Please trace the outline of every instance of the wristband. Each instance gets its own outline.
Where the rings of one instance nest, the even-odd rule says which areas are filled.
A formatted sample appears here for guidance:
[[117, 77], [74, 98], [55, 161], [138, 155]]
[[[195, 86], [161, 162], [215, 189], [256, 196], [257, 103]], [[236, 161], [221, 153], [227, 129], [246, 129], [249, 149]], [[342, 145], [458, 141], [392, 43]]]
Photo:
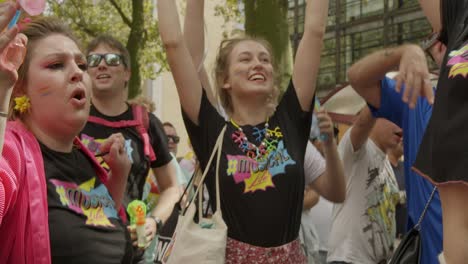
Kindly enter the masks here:
[[156, 234], [159, 234], [163, 226], [163, 222], [162, 221], [159, 217], [151, 215], [149, 215], [148, 218], [150, 218], [154, 220], [156, 224], [157, 230], [156, 229]]
[[439, 40], [440, 34], [439, 32], [434, 32], [432, 33], [424, 39], [422, 40], [420, 45], [423, 50], [426, 51], [427, 51]]

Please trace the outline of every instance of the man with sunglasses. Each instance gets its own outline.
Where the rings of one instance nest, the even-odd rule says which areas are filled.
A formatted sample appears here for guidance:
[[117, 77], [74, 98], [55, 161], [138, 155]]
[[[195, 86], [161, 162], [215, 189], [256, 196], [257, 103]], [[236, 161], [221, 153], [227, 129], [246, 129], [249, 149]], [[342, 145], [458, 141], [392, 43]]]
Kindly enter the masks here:
[[[144, 191], [151, 187], [145, 186], [148, 173], [150, 168], [156, 177], [160, 194], [157, 206], [152, 211], [147, 213], [145, 228], [147, 241], [151, 242], [171, 214], [174, 205], [178, 200], [180, 195], [174, 168], [171, 164], [172, 157], [168, 149], [166, 137], [159, 119], [151, 113], [140, 111], [138, 115], [135, 108], [126, 102], [128, 91], [127, 85], [131, 74], [129, 53], [125, 47], [117, 40], [111, 36], [101, 35], [90, 42], [87, 51], [88, 72], [93, 83], [92, 104], [90, 112], [90, 118], [80, 135], [83, 142], [91, 151], [98, 152], [100, 143], [112, 134], [121, 133], [125, 137], [127, 153], [132, 163], [131, 169], [126, 188], [126, 194], [123, 202], [125, 206], [134, 199], [143, 200]], [[137, 116], [146, 121], [144, 126], [123, 126], [133, 121], [139, 121]], [[142, 256], [142, 250], [137, 250], [138, 255], [137, 262]], [[106, 153], [95, 153], [99, 156], [106, 155]], [[132, 229], [131, 233], [133, 238], [136, 232]], [[98, 157], [99, 162], [104, 163], [103, 159]], [[105, 169], [106, 164], [102, 164]]]
[[168, 139], [168, 147], [170, 152], [175, 156], [177, 156], [177, 149], [180, 138], [177, 134], [177, 132], [175, 128], [172, 123], [168, 122], [164, 122], [163, 125], [164, 130], [166, 135]]
[[[396, 124], [403, 129], [404, 160], [405, 185], [407, 196], [407, 207], [408, 211], [407, 228], [412, 228], [417, 222], [433, 189], [433, 185], [428, 181], [414, 172], [411, 168], [416, 158], [421, 141], [431, 116], [434, 90], [430, 81], [428, 66], [424, 51], [428, 52], [440, 68], [447, 47], [438, 41], [436, 35], [432, 34], [422, 43], [421, 47], [414, 45], [404, 45], [375, 52], [365, 57], [353, 65], [348, 72], [348, 77], [351, 85], [367, 102], [375, 118], [385, 118]], [[440, 201], [438, 193], [436, 193], [423, 220], [421, 227], [422, 249], [421, 263], [438, 264], [437, 255], [442, 251], [442, 214]], [[399, 68], [399, 74], [394, 81], [386, 77], [386, 73], [395, 69]], [[424, 97], [417, 97], [416, 90], [423, 90]]]

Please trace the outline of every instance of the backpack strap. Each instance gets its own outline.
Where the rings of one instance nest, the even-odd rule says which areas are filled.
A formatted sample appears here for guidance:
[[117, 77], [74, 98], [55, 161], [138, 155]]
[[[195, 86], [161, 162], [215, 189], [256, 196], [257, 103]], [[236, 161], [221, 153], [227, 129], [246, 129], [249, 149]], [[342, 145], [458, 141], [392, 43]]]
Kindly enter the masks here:
[[88, 118], [88, 122], [95, 123], [108, 127], [116, 128], [131, 127], [136, 127], [141, 125], [141, 122], [138, 120], [137, 119], [133, 120], [129, 120], [111, 121], [105, 120], [105, 119], [90, 115]]
[[156, 160], [156, 156], [152, 147], [150, 143], [150, 140], [148, 132], [149, 128], [149, 120], [148, 111], [142, 106], [141, 105], [133, 104], [132, 107], [133, 114], [134, 118], [135, 119], [131, 121], [137, 121], [138, 125], [136, 125], [136, 128], [142, 139], [144, 144], [144, 152], [145, 156], [149, 157], [151, 163], [152, 162]]

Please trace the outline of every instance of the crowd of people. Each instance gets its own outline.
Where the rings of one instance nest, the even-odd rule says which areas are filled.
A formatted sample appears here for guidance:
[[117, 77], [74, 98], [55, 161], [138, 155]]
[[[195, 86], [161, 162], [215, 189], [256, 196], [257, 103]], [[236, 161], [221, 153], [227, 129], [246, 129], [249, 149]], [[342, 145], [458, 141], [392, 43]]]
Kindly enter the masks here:
[[[421, 264], [462, 264], [468, 262], [468, 214], [464, 206], [468, 193], [464, 148], [468, 126], [466, 104], [468, 93], [462, 87], [468, 83], [468, 0], [420, 0], [421, 6], [434, 31], [424, 46], [405, 44], [368, 54], [348, 69], [349, 83], [368, 104], [357, 115], [353, 125], [338, 138], [339, 133], [326, 111], [316, 105], [316, 84], [328, 13], [329, 0], [308, 0], [305, 9], [304, 32], [296, 53], [291, 81], [283, 88], [270, 43], [257, 37], [245, 36], [221, 41], [216, 59], [212, 81], [204, 65], [204, 0], [187, 0], [183, 32], [175, 0], [157, 0], [159, 31], [180, 100], [182, 115], [193, 151], [177, 159], [180, 138], [170, 121], [162, 122], [153, 114], [154, 104], [144, 98], [128, 100], [128, 84], [131, 74], [130, 56], [125, 46], [112, 36], [103, 34], [93, 39], [85, 49], [64, 22], [54, 17], [39, 17], [22, 26], [6, 27], [20, 7], [14, 2], [0, 2], [0, 99], [0, 186], [0, 262], [10, 264], [35, 263], [166, 263], [177, 222], [178, 206], [183, 205], [191, 193], [183, 190], [193, 182], [204, 185], [204, 211], [207, 218], [218, 208], [227, 227], [224, 263], [233, 264], [385, 264], [391, 259], [400, 238], [421, 219]], [[142, 246], [126, 208], [133, 200], [142, 200], [147, 206]], [[431, 87], [426, 51], [440, 68], [438, 87]], [[208, 162], [221, 132], [222, 148], [217, 164]], [[197, 177], [197, 170], [209, 171], [204, 183]], [[397, 68], [400, 72], [393, 80], [385, 74]], [[218, 183], [215, 171], [219, 172], [219, 198], [215, 200]]]

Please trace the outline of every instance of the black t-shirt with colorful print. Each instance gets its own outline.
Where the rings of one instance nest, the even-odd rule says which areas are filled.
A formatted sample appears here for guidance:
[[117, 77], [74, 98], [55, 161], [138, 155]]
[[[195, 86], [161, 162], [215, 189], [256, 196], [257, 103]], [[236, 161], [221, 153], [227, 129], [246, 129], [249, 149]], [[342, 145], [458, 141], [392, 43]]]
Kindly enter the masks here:
[[[83, 143], [91, 152], [95, 153], [99, 152], [100, 145], [110, 136], [116, 133], [122, 133], [125, 139], [125, 146], [132, 165], [126, 188], [126, 195], [124, 203], [126, 205], [133, 200], [137, 199], [141, 200], [145, 186], [145, 182], [149, 171], [149, 163], [144, 154], [144, 145], [140, 135], [135, 127], [114, 128], [90, 122], [88, 122], [80, 134], [80, 138]], [[150, 164], [151, 168], [157, 168], [166, 165], [171, 161], [172, 157], [169, 152], [167, 145], [168, 141], [159, 119], [151, 113], [149, 113], [149, 126], [148, 133], [150, 138], [150, 142], [157, 159]], [[107, 116], [101, 113], [92, 105], [90, 115], [113, 122], [117, 122], [123, 120], [134, 120], [132, 108], [129, 106], [127, 111], [117, 116]], [[108, 165], [103, 160], [100, 156], [98, 160], [105, 169], [109, 169]]]
[[[311, 112], [302, 111], [292, 81], [273, 115], [268, 119], [268, 129], [263, 122], [255, 126], [241, 126], [250, 143], [260, 146], [263, 140], [265, 147], [264, 154], [258, 158], [243, 145], [238, 128], [228, 121], [224, 139], [219, 171], [221, 196], [221, 206], [223, 217], [228, 227], [228, 237], [253, 245], [265, 247], [279, 246], [290, 242], [297, 238], [300, 226], [304, 189], [304, 175], [303, 164], [306, 146], [311, 123]], [[203, 93], [199, 117], [199, 126], [195, 125], [184, 113], [184, 119], [193, 147], [202, 167], [206, 165], [219, 134], [226, 122], [209, 102], [205, 93]], [[215, 197], [215, 162], [213, 162], [206, 180], [210, 197]], [[210, 199], [212, 208], [216, 208], [215, 199]], [[264, 140], [266, 129], [270, 137]]]
[[442, 12], [446, 17], [444, 25], [447, 29], [448, 38], [447, 49], [443, 65], [441, 69], [437, 87], [434, 106], [431, 119], [427, 128], [414, 166], [421, 172], [437, 183], [464, 181], [468, 183], [468, 175], [466, 171], [466, 165], [468, 161], [467, 149], [468, 139], [467, 135], [468, 127], [468, 16], [468, 0], [458, 0], [456, 1], [446, 1]]
[[52, 263], [64, 263], [68, 264], [79, 263], [106, 263], [110, 264], [119, 263], [131, 263], [132, 255], [132, 249], [129, 235], [118, 215], [115, 204], [106, 187], [100, 180], [94, 169], [93, 164], [83, 152], [74, 147], [71, 153], [62, 153], [54, 151], [40, 143], [44, 161], [44, 165], [47, 182], [47, 188], [49, 223]]

